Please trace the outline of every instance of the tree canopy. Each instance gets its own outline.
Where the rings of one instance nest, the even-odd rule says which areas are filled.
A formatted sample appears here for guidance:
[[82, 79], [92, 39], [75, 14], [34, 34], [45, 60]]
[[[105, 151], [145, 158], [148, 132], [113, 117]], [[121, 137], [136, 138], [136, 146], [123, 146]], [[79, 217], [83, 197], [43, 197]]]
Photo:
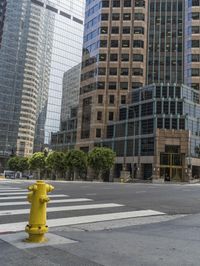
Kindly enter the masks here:
[[110, 149], [105, 147], [95, 147], [88, 155], [88, 165], [93, 169], [99, 179], [103, 174], [111, 169], [114, 163], [116, 154]]
[[87, 168], [87, 156], [83, 151], [79, 150], [70, 150], [66, 153], [65, 157], [64, 162], [67, 169], [70, 173], [71, 174], [77, 174], [80, 176], [78, 177], [82, 177], [86, 174]]

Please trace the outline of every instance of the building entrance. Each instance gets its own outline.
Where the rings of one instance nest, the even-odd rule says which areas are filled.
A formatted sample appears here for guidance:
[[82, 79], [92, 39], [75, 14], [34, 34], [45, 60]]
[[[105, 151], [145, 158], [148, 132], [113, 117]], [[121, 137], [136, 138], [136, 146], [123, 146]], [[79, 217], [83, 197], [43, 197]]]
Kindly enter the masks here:
[[182, 181], [183, 179], [183, 161], [184, 155], [179, 152], [180, 150], [179, 146], [166, 146], [165, 148], [166, 152], [160, 154], [160, 177], [165, 179], [165, 181]]

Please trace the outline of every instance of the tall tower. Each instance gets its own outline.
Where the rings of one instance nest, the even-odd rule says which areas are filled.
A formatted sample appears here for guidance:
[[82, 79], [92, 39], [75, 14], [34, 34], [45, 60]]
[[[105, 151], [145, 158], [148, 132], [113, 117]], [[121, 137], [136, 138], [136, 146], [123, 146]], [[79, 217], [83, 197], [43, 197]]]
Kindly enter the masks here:
[[74, 0], [76, 1], [54, 0], [50, 1], [44, 0], [1, 0], [0, 3], [0, 108], [0, 157], [7, 157], [13, 154], [24, 156], [28, 156], [32, 154], [34, 150], [41, 150], [44, 146], [45, 135], [47, 144], [50, 134], [46, 131], [55, 131], [59, 128], [62, 90], [62, 79], [64, 72], [81, 61], [84, 5], [84, 1]]
[[113, 1], [109, 0], [105, 1], [95, 0], [97, 1], [88, 1], [86, 5], [85, 20], [84, 42], [83, 49], [82, 70], [78, 120], [77, 137], [77, 147], [87, 150], [92, 148], [101, 139], [106, 136], [106, 126], [109, 121], [115, 121], [118, 115], [119, 105], [127, 103], [129, 99], [127, 98], [128, 92], [145, 84], [146, 70], [147, 21], [148, 1], [142, 0], [117, 0]]

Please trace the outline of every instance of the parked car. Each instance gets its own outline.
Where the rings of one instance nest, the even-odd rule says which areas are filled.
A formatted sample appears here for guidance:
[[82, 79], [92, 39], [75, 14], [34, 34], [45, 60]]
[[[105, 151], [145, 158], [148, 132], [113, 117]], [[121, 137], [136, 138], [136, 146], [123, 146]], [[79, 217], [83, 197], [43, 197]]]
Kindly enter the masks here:
[[15, 179], [15, 171], [5, 170], [4, 169], [4, 173], [3, 173], [5, 177], [6, 178]]
[[29, 179], [33, 179], [33, 175], [29, 174], [26, 174], [22, 175], [22, 178], [29, 180]]

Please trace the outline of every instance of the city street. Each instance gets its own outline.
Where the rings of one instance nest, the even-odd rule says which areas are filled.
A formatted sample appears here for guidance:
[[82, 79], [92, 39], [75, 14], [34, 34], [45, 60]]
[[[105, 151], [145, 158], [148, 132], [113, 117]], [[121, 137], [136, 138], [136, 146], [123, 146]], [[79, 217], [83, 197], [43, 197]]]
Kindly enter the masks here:
[[27, 192], [26, 188], [34, 181], [12, 180], [0, 180], [0, 243], [1, 253], [0, 257], [2, 266], [13, 265], [60, 265], [97, 265], [114, 266], [150, 265], [198, 265], [199, 252], [198, 248], [200, 239], [199, 227], [200, 221], [200, 184], [134, 184], [75, 182], [64, 182], [54, 181], [50, 182], [55, 188], [51, 195], [51, 200], [48, 207], [49, 242], [39, 245], [23, 243], [26, 236], [24, 229], [27, 223], [30, 206], [26, 199]]

